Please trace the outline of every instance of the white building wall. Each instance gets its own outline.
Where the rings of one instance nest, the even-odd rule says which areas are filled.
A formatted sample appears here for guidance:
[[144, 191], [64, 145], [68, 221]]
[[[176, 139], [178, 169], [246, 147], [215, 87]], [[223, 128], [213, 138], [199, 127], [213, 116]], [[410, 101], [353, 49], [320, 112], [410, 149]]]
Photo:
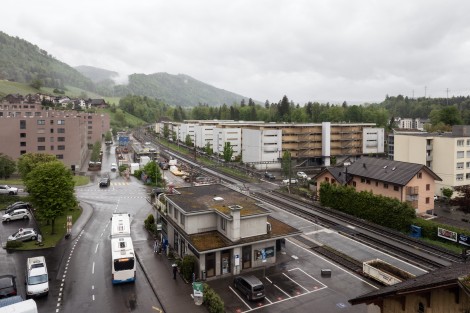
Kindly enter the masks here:
[[326, 166], [330, 166], [331, 146], [331, 123], [329, 122], [322, 122], [322, 157], [324, 161], [324, 165]]
[[196, 140], [195, 145], [196, 143], [196, 147], [200, 148], [204, 148], [209, 141], [209, 143], [212, 148], [213, 144], [214, 134], [214, 130], [215, 126], [213, 125], [209, 125], [201, 124], [199, 125], [195, 125], [194, 129]]
[[282, 149], [282, 130], [278, 129], [271, 129], [263, 130], [242, 128], [242, 159], [244, 163], [253, 162], [275, 162], [279, 160]]
[[241, 152], [241, 128], [222, 128], [214, 127], [213, 147], [214, 153], [223, 154], [223, 149], [226, 141], [230, 143], [233, 149], [233, 156], [238, 156]]
[[383, 128], [370, 128], [366, 127], [368, 128], [363, 128], [363, 154], [374, 153], [384, 153], [384, 149], [385, 133]]
[[244, 238], [259, 235], [263, 235], [267, 233], [267, 216], [256, 216], [258, 217], [248, 218], [242, 218], [241, 221], [240, 234], [241, 232], [241, 238]]
[[205, 231], [213, 230], [217, 229], [218, 222], [217, 215], [211, 212], [206, 214], [190, 215], [186, 216], [185, 229], [186, 233], [190, 234], [194, 234], [199, 233]]

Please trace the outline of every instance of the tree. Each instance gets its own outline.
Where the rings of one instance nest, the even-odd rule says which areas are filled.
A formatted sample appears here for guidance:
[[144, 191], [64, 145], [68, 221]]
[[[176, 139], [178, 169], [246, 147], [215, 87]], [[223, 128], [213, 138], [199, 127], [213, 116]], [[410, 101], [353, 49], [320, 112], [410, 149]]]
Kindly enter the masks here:
[[442, 188], [442, 192], [443, 196], [444, 196], [448, 199], [450, 199], [452, 197], [454, 190], [450, 188]]
[[90, 158], [90, 161], [95, 162], [100, 162], [101, 160], [101, 144], [98, 140], [93, 146], [92, 151]]
[[170, 134], [170, 131], [167, 123], [165, 123], [163, 129], [163, 135], [165, 139], [168, 139]]
[[457, 208], [465, 213], [470, 213], [470, 185], [462, 185], [464, 186], [460, 186], [454, 187], [455, 191], [459, 192], [458, 193], [458, 196], [457, 196], [449, 202], [453, 205], [458, 206], [459, 207]]
[[25, 186], [29, 192], [31, 201], [36, 209], [36, 215], [40, 218], [45, 220], [51, 223], [51, 234], [55, 234], [54, 223], [56, 218], [63, 215], [67, 209], [74, 208], [78, 203], [74, 194], [74, 183], [72, 173], [62, 162], [57, 160], [49, 162], [38, 163], [27, 176], [24, 180]]
[[152, 161], [154, 162], [149, 162], [144, 166], [143, 170], [152, 183], [158, 186], [163, 186], [163, 183], [162, 174], [158, 165], [156, 161]]
[[231, 142], [225, 142], [223, 150], [223, 158], [225, 162], [230, 162], [232, 158], [233, 154], [233, 148], [230, 143]]
[[187, 134], [185, 140], [186, 147], [187, 146], [193, 146], [193, 144], [190, 134]]
[[39, 79], [37, 78], [33, 80], [30, 85], [32, 87], [39, 90], [43, 85], [42, 81]]
[[54, 155], [43, 153], [27, 153], [20, 156], [17, 162], [18, 171], [20, 175], [23, 179], [26, 179], [28, 174], [37, 166], [40, 164], [57, 160], [56, 156]]
[[205, 146], [204, 150], [208, 156], [211, 156], [213, 153], [213, 149], [209, 141], [207, 141]]
[[283, 175], [287, 177], [289, 177], [289, 176], [291, 172], [291, 153], [288, 151], [284, 151], [281, 162]]
[[0, 178], [5, 179], [9, 178], [15, 171], [16, 169], [16, 165], [12, 158], [2, 153], [0, 153]]
[[107, 131], [105, 135], [105, 141], [112, 141], [112, 135], [111, 131]]

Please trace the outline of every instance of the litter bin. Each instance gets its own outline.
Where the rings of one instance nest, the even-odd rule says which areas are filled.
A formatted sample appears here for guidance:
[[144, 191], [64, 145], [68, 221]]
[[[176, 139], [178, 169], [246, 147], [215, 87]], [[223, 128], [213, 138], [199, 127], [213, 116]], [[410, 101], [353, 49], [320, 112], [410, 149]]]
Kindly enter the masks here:
[[207, 280], [206, 279], [206, 271], [204, 270], [203, 269], [202, 274], [201, 276], [203, 281]]

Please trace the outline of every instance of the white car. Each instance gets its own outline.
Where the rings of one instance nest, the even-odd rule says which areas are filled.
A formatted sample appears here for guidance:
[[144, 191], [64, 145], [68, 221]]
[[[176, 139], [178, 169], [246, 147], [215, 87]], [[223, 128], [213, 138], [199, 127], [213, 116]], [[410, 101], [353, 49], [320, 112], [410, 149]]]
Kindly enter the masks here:
[[[298, 182], [298, 180], [294, 178], [291, 178], [290, 180], [290, 184], [297, 184]], [[282, 183], [286, 185], [289, 184], [289, 179], [285, 179], [281, 181], [284, 182]]]
[[112, 163], [111, 166], [111, 171], [117, 171], [118, 168], [116, 163]]
[[26, 209], [16, 209], [9, 213], [3, 215], [2, 218], [2, 222], [8, 222], [12, 220], [30, 219], [31, 217], [31, 213]]
[[11, 187], [7, 185], [0, 185], [0, 194], [17, 195], [18, 193], [18, 188], [14, 187]]
[[8, 237], [7, 241], [22, 241], [35, 240], [38, 238], [38, 234], [34, 229], [30, 228], [21, 228], [16, 232]]
[[297, 172], [297, 177], [301, 179], [308, 179], [308, 175], [307, 177], [306, 173], [302, 172]]

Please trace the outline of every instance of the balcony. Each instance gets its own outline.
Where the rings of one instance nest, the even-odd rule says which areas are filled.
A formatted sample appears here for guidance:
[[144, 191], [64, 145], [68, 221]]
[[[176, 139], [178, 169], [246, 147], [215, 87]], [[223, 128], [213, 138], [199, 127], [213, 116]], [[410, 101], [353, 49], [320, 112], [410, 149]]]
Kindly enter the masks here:
[[426, 155], [426, 161], [432, 161], [433, 159], [432, 155]]
[[412, 187], [406, 187], [406, 196], [417, 196], [419, 193], [419, 186], [416, 186]]

